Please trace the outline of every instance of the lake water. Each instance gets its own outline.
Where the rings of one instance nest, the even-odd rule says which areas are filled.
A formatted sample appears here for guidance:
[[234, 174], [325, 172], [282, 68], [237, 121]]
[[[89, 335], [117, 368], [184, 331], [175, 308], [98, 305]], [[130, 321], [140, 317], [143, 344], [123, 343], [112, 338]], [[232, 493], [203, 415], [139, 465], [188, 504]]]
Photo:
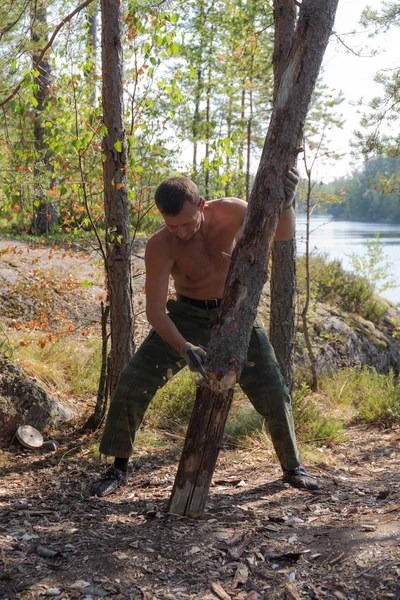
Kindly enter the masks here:
[[[310, 250], [328, 253], [328, 258], [336, 258], [341, 260], [344, 268], [351, 270], [351, 262], [349, 256], [354, 253], [361, 256], [366, 254], [365, 241], [375, 239], [376, 233], [379, 232], [385, 258], [390, 265], [390, 274], [397, 284], [395, 288], [387, 290], [380, 294], [396, 304], [400, 303], [400, 225], [378, 224], [333, 220], [329, 217], [316, 216], [311, 218], [310, 237]], [[304, 254], [305, 248], [306, 216], [300, 215], [296, 217], [296, 234], [298, 255]]]

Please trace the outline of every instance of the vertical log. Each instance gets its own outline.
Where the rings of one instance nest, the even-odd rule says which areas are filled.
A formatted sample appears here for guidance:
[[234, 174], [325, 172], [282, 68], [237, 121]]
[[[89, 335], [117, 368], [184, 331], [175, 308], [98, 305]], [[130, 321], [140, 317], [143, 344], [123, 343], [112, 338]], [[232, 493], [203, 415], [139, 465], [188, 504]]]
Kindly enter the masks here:
[[[197, 387], [195, 404], [190, 421], [184, 450], [181, 457], [177, 475], [172, 492], [168, 512], [179, 515], [185, 515], [194, 519], [201, 514], [205, 505], [215, 466], [215, 458], [218, 454], [225, 424], [233, 397], [233, 388], [225, 392], [214, 392], [201, 381]], [[202, 427], [197, 427], [198, 423], [202, 423]]]
[[[295, 236], [290, 241], [275, 241], [272, 250], [270, 323], [269, 337], [286, 384], [291, 393], [293, 388], [294, 345], [295, 331], [295, 300], [296, 278], [296, 241]], [[282, 75], [292, 46], [295, 29], [297, 9], [293, 0], [274, 0], [274, 27], [275, 31], [273, 63], [274, 73], [274, 98], [277, 93]]]
[[[191, 419], [170, 503], [171, 510], [180, 514], [200, 514], [204, 508], [211, 479], [210, 470], [214, 470], [233, 387], [239, 379], [247, 354], [248, 346], [260, 296], [268, 274], [268, 260], [273, 238], [284, 201], [284, 178], [296, 156], [297, 142], [301, 134], [322, 60], [333, 26], [338, 0], [303, 0], [298, 23], [288, 61], [280, 82], [262, 155], [250, 199], [243, 231], [233, 254], [218, 321], [213, 330], [208, 350], [206, 369], [211, 380], [209, 389], [202, 384], [198, 385], [194, 410], [196, 417]], [[196, 467], [199, 455], [207, 456], [207, 461]], [[217, 421], [216, 427], [210, 427], [209, 422], [211, 416]]]
[[271, 290], [270, 329], [269, 336], [283, 377], [290, 394], [293, 388], [293, 373], [295, 338], [295, 303], [296, 281], [296, 240], [294, 236], [290, 241], [274, 241], [272, 251]]

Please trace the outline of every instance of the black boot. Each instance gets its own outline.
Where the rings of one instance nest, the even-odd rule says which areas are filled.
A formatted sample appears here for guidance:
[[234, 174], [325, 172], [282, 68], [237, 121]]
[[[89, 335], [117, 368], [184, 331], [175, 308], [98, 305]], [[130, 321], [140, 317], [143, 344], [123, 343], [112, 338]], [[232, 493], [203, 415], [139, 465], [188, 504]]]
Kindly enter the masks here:
[[127, 473], [118, 469], [113, 466], [111, 466], [105, 473], [103, 477], [97, 481], [93, 483], [91, 490], [93, 495], [100, 497], [106, 496], [112, 493], [121, 486], [126, 484], [127, 478]]
[[320, 489], [320, 486], [316, 478], [309, 474], [301, 464], [299, 467], [292, 469], [288, 470], [284, 470], [283, 476], [282, 478], [283, 482], [288, 483], [293, 487], [301, 489], [316, 490]]

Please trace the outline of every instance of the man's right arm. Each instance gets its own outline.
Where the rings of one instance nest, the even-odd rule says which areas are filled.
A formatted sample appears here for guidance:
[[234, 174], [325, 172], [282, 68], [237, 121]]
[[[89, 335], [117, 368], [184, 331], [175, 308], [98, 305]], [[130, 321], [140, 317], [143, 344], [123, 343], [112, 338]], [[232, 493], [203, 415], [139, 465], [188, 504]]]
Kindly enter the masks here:
[[166, 304], [168, 292], [169, 278], [173, 264], [173, 258], [169, 255], [164, 243], [161, 241], [157, 235], [149, 240], [145, 251], [146, 281], [145, 285], [146, 291], [146, 315], [150, 324], [163, 340], [169, 344], [179, 352], [187, 340], [180, 333], [173, 322], [166, 313]]

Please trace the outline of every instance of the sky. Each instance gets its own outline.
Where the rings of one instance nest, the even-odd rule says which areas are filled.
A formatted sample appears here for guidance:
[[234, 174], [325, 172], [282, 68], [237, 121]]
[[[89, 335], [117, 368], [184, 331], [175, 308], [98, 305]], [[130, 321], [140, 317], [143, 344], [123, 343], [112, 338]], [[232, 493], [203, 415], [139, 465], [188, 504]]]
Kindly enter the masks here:
[[[381, 95], [382, 87], [374, 81], [374, 75], [381, 69], [398, 67], [400, 63], [400, 46], [399, 41], [400, 33], [398, 28], [393, 28], [387, 33], [371, 38], [367, 36], [372, 30], [366, 30], [358, 24], [363, 9], [367, 6], [380, 10], [382, 0], [339, 0], [334, 31], [343, 39], [346, 44], [356, 52], [360, 52], [363, 56], [356, 56], [350, 52], [332, 36], [323, 61], [323, 81], [337, 92], [342, 91], [345, 99], [338, 109], [345, 120], [344, 129], [334, 131], [330, 134], [332, 151], [344, 154], [343, 158], [332, 165], [322, 164], [318, 165], [318, 177], [325, 181], [348, 174], [361, 164], [361, 160], [354, 162], [350, 155], [351, 150], [350, 145], [353, 131], [358, 128], [360, 117], [360, 108], [354, 105], [362, 96], [365, 102], [376, 96]], [[375, 56], [371, 56], [372, 49], [379, 50]]]

